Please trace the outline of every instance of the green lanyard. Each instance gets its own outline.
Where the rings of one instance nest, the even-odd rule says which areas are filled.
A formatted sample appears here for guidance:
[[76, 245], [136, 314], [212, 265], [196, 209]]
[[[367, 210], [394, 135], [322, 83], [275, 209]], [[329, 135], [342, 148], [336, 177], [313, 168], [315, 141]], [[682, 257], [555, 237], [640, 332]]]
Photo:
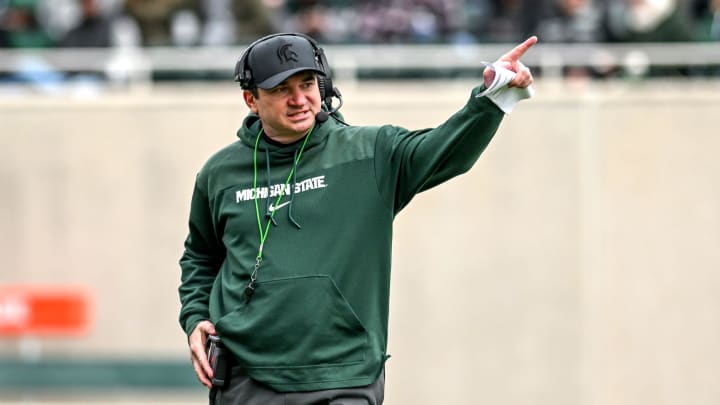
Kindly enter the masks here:
[[[250, 277], [250, 281], [246, 287], [244, 292], [246, 297], [246, 301], [249, 301], [255, 290], [254, 286], [262, 259], [264, 245], [267, 238], [274, 214], [278, 210], [271, 210], [269, 219], [263, 231], [258, 200], [257, 175], [257, 154], [259, 141], [264, 130], [261, 128], [256, 138], [253, 156], [253, 189], [255, 193], [254, 203], [255, 203], [256, 218], [259, 232], [259, 239], [260, 243], [253, 271]], [[296, 167], [300, 160], [306, 145], [314, 128], [314, 125], [306, 136], [288, 176], [274, 204], [276, 207], [284, 195], [286, 189], [287, 189]], [[268, 191], [268, 199], [269, 197], [269, 189]]]

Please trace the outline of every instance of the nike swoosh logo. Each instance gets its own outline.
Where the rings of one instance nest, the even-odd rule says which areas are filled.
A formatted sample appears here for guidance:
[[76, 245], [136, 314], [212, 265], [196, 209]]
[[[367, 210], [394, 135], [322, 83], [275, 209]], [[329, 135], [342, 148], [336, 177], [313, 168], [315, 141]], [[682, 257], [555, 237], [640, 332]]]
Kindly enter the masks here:
[[269, 210], [271, 213], [276, 211], [288, 204], [291, 202], [289, 201], [285, 201], [287, 202], [273, 206], [274, 205], [270, 205]]

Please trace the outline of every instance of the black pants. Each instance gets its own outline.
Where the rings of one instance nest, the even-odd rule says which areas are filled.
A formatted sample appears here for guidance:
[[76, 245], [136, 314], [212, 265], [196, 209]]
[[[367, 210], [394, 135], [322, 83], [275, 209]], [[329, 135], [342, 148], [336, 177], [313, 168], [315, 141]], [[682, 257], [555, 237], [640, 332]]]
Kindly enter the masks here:
[[266, 386], [251, 379], [238, 367], [234, 367], [231, 372], [231, 377], [228, 386], [217, 392], [215, 404], [220, 405], [331, 405], [382, 405], [384, 398], [384, 370], [373, 384], [362, 387], [349, 388], [304, 392], [278, 393]]

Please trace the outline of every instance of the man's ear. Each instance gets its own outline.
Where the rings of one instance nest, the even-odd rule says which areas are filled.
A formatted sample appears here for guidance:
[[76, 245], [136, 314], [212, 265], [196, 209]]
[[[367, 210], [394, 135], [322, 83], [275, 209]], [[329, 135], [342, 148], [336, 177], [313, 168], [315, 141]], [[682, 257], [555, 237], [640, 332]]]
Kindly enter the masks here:
[[253, 113], [257, 114], [258, 111], [255, 98], [251, 91], [247, 90], [243, 90], [243, 97], [245, 102], [248, 107]]

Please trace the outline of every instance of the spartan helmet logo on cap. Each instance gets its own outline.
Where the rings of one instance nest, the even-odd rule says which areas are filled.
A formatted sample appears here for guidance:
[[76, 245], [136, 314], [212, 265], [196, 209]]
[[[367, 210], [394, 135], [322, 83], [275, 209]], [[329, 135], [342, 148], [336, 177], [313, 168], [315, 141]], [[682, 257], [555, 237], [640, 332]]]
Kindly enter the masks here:
[[288, 44], [281, 45], [277, 50], [277, 55], [279, 59], [281, 64], [285, 63], [290, 64], [293, 62], [297, 62], [299, 61], [297, 53], [291, 49], [293, 44]]

